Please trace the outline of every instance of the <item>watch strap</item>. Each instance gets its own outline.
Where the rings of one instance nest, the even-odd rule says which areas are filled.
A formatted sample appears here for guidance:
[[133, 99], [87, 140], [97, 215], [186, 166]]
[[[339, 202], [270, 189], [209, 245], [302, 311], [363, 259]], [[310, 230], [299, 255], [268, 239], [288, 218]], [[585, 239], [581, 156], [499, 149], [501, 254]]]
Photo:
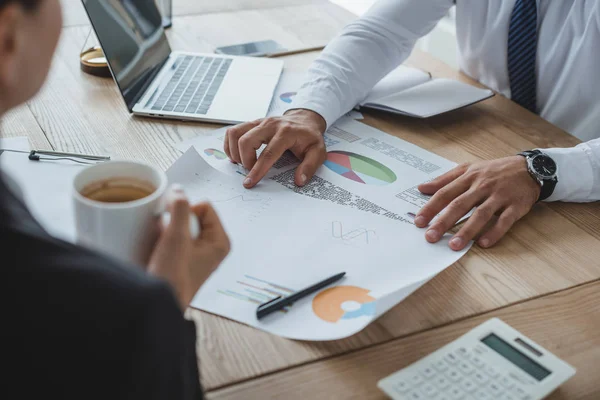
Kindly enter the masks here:
[[547, 180], [542, 180], [542, 185], [539, 198], [538, 197], [538, 202], [541, 201], [545, 200], [551, 196], [554, 191], [558, 181], [557, 177]]
[[539, 150], [526, 150], [528, 151], [524, 151], [517, 154], [527, 158], [536, 155], [543, 153]]
[[[554, 191], [558, 182], [557, 176], [551, 179], [540, 180], [541, 185], [541, 189], [539, 197], [537, 201], [539, 202], [544, 200], [550, 197]], [[539, 150], [526, 150], [517, 154], [527, 158], [529, 158], [543, 153]], [[534, 176], [531, 171], [529, 171], [533, 178], [537, 180]]]

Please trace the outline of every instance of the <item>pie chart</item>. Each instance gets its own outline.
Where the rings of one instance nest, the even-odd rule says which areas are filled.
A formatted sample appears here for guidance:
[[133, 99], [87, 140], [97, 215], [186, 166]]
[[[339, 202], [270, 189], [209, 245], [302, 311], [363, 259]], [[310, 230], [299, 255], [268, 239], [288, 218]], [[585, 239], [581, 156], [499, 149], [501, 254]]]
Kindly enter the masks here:
[[279, 96], [282, 101], [286, 103], [291, 104], [294, 96], [298, 93], [294, 92], [285, 92], [287, 93], [283, 93]]
[[[313, 312], [317, 317], [326, 322], [335, 323], [343, 319], [352, 319], [364, 316], [374, 316], [376, 313], [376, 299], [369, 295], [369, 290], [354, 286], [336, 286], [322, 291], [315, 296], [312, 303]], [[352, 310], [344, 310], [344, 303], [348, 302], [354, 303], [359, 306]]]
[[208, 157], [213, 156], [217, 159], [219, 160], [223, 160], [227, 158], [226, 154], [220, 150], [209, 148], [210, 149], [205, 149], [204, 152]]
[[384, 165], [373, 159], [354, 153], [342, 151], [329, 151], [324, 165], [332, 171], [346, 178], [362, 184], [382, 186], [390, 184], [396, 181], [397, 177], [393, 171]]

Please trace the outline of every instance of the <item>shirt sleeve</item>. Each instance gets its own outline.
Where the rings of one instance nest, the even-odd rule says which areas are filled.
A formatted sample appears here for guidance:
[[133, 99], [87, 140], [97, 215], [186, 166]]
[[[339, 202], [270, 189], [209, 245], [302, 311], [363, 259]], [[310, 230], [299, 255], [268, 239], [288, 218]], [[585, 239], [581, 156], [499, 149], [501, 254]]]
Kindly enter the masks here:
[[558, 168], [557, 172], [558, 182], [553, 194], [545, 201], [586, 202], [590, 202], [600, 200], [600, 139], [596, 139], [570, 148], [562, 148], [540, 149], [550, 156], [556, 163]]
[[345, 113], [353, 108], [366, 97], [371, 88], [386, 75], [408, 58], [417, 40], [431, 31], [453, 4], [453, 0], [378, 0], [364, 16], [347, 26], [338, 37], [329, 44], [318, 59], [310, 66], [305, 84], [301, 88], [294, 100], [293, 109], [302, 108], [312, 110], [323, 116], [329, 126]]

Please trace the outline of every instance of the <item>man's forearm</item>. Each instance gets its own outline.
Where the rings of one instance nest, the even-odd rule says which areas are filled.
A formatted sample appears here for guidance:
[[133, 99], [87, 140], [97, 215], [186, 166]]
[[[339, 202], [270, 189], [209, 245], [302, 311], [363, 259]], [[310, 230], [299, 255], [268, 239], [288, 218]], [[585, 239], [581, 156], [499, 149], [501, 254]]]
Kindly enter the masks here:
[[364, 99], [374, 85], [388, 73], [406, 60], [412, 50], [417, 39], [427, 34], [448, 11], [453, 4], [452, 0], [379, 0], [364, 16], [346, 27], [340, 35], [329, 44], [322, 54], [311, 66], [305, 83], [294, 100], [294, 106], [312, 110], [323, 116], [328, 126]]

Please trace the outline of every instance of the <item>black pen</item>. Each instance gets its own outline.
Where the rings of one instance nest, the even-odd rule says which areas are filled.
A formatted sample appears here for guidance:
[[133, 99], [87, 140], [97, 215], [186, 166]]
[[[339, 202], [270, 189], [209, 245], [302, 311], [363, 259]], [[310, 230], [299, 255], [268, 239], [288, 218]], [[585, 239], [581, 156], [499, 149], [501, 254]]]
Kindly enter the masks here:
[[256, 314], [258, 320], [274, 312], [281, 310], [285, 307], [290, 305], [299, 300], [343, 278], [346, 273], [342, 272], [326, 279], [311, 286], [285, 297], [279, 296], [265, 303], [258, 306]]

